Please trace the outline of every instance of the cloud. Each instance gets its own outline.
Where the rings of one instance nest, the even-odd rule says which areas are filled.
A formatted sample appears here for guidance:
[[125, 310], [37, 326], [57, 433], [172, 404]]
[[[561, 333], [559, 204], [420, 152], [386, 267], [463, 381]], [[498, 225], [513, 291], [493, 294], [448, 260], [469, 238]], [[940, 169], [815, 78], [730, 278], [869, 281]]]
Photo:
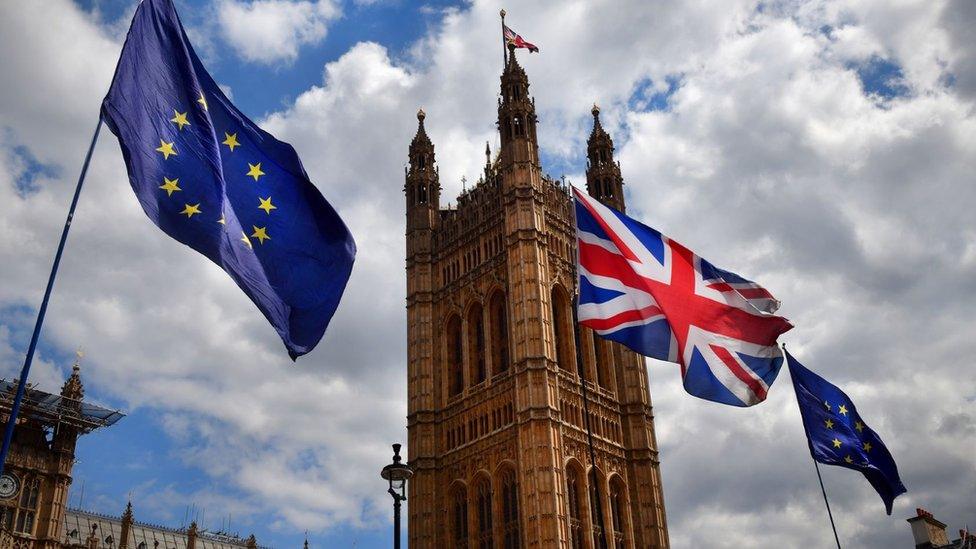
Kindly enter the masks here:
[[[976, 351], [976, 225], [971, 216], [976, 150], [971, 33], [964, 33], [967, 3], [857, 1], [743, 2], [520, 4], [509, 23], [543, 49], [541, 54], [519, 54], [537, 100], [545, 168], [580, 173], [591, 102], [599, 101], [625, 175], [628, 211], [722, 266], [760, 281], [774, 292], [797, 327], [786, 339], [800, 360], [845, 389], [894, 453], [909, 491], [888, 519], [868, 484], [851, 472], [826, 467], [823, 473], [843, 538], [857, 546], [888, 547], [911, 540], [903, 519], [919, 504], [951, 524], [965, 525], [976, 487], [972, 458], [976, 388], [966, 369]], [[500, 65], [497, 4], [478, 2], [444, 11], [427, 36], [402, 53], [372, 42], [360, 43], [323, 65], [321, 81], [260, 123], [297, 148], [312, 179], [347, 220], [359, 243], [357, 265], [336, 318], [316, 352], [290, 365], [273, 331], [220, 270], [150, 226], [130, 191], [113, 137], [103, 134], [75, 221], [45, 332], [51, 348], [67, 353], [82, 341], [87, 347], [85, 376], [91, 390], [158, 416], [172, 442], [174, 455], [215, 481], [192, 500], [226, 502], [230, 491], [248, 503], [233, 516], [267, 517], [278, 531], [375, 526], [386, 518], [388, 503], [373, 483], [393, 441], [403, 440], [406, 404], [402, 170], [420, 106], [436, 147], [445, 204], [480, 173], [485, 139], [495, 145], [494, 108]], [[0, 91], [0, 156], [9, 169], [0, 173], [0, 261], [6, 283], [0, 287], [0, 365], [9, 373], [20, 366], [9, 340], [29, 329], [36, 304], [97, 107], [118, 55], [119, 37], [64, 0], [39, 11], [29, 3], [4, 4], [0, 35], [7, 77]], [[650, 371], [670, 532], [674, 546], [826, 546], [824, 517], [787, 374], [774, 385], [767, 403], [738, 411], [696, 400], [683, 392], [675, 365], [651, 362]], [[241, 57], [263, 63], [287, 62], [339, 13], [324, 16], [319, 3], [277, 3], [266, 20], [245, 22], [272, 2], [240, 4], [223, 1], [217, 8], [241, 19], [231, 27], [254, 40], [237, 43]], [[899, 70], [899, 91], [881, 101], [865, 91], [863, 67], [876, 58]], [[665, 93], [667, 109], [634, 95]], [[17, 180], [29, 172], [31, 193], [19, 192]], [[54, 362], [42, 382], [57, 384]], [[288, 16], [304, 9], [313, 22]]]
[[220, 0], [217, 6], [220, 33], [242, 59], [268, 65], [283, 63], [288, 64], [297, 59], [301, 46], [317, 44], [325, 39], [329, 23], [341, 15], [341, 9], [331, 0], [256, 0], [252, 1]]

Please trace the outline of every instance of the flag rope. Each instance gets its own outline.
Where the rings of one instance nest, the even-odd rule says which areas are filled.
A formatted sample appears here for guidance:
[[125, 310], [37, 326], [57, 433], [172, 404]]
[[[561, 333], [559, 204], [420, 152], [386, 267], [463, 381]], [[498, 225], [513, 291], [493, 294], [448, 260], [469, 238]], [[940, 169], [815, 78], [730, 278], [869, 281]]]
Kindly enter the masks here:
[[5, 430], [2, 446], [0, 450], [0, 474], [3, 473], [15, 426], [19, 413], [40, 332], [53, 288], [58, 269], [83, 184], [102, 124], [102, 119], [100, 115], [83, 164], [76, 188], [69, 209], [44, 295], [40, 307], [20, 377], [16, 393]]

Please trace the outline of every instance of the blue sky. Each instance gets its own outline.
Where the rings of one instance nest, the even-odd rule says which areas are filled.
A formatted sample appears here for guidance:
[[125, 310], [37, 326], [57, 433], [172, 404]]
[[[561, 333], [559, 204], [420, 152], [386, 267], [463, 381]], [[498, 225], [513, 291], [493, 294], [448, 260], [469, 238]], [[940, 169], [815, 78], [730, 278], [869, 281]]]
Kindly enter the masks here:
[[[806, 2], [730, 0], [673, 4], [632, 0], [581, 2], [565, 4], [527, 2], [507, 5], [510, 24], [543, 52], [521, 56], [539, 112], [543, 171], [581, 183], [592, 102], [615, 141], [626, 184], [628, 211], [722, 266], [761, 282], [784, 302], [783, 312], [798, 326], [784, 338], [801, 361], [845, 390], [889, 446], [910, 489], [887, 518], [871, 488], [845, 471], [824, 470], [844, 544], [881, 548], [910, 543], [904, 519], [922, 505], [956, 528], [972, 522], [976, 484], [970, 441], [976, 436], [975, 385], [957, 373], [975, 352], [976, 228], [971, 213], [976, 153], [976, 52], [966, 20], [971, 1], [810, 0]], [[324, 0], [175, 0], [199, 54], [242, 111], [298, 150], [312, 179], [349, 223], [360, 249], [352, 280], [329, 333], [314, 353], [292, 365], [269, 326], [224, 275], [148, 223], [127, 186], [118, 146], [108, 132], [102, 133], [68, 246], [31, 380], [55, 391], [69, 371], [77, 346], [86, 350], [82, 371], [90, 399], [129, 414], [116, 425], [81, 439], [70, 501], [103, 513], [120, 513], [131, 494], [138, 519], [180, 527], [189, 511], [212, 530], [224, 525], [276, 547], [299, 547], [307, 528], [312, 547], [388, 547], [391, 505], [378, 471], [390, 458], [390, 443], [406, 441], [402, 170], [418, 106], [427, 110], [426, 126], [437, 148], [444, 205], [480, 173], [485, 139], [494, 144], [494, 106], [500, 63], [497, 2], [339, 1], [338, 14]], [[135, 3], [131, 0], [49, 0], [51, 6], [21, 1], [0, 6], [0, 67], [8, 77], [0, 89], [0, 269], [0, 367], [7, 378], [18, 371], [78, 168]], [[825, 547], [823, 515], [791, 392], [780, 380], [760, 407], [731, 411], [687, 397], [672, 364], [651, 363], [650, 376], [673, 546]], [[268, 6], [271, 17], [246, 17], [257, 5]]]

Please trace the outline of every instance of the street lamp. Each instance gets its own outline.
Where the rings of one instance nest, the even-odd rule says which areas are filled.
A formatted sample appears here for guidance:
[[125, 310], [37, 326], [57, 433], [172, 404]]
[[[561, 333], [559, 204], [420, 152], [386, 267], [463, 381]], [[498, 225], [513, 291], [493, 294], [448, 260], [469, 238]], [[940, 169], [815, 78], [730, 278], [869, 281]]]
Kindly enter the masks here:
[[389, 482], [389, 487], [388, 492], [394, 500], [394, 549], [400, 549], [400, 514], [401, 502], [407, 499], [405, 494], [406, 482], [412, 477], [413, 472], [409, 465], [401, 463], [400, 450], [401, 444], [393, 444], [392, 447], [394, 451], [393, 462], [383, 467], [381, 473], [381, 477]]

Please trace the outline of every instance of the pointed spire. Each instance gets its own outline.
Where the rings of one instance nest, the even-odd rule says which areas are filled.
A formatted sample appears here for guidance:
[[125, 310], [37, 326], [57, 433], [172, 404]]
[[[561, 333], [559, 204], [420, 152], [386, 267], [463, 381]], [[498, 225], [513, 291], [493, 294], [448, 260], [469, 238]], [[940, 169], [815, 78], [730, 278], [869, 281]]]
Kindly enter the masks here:
[[424, 122], [426, 114], [422, 107], [417, 111], [418, 127], [416, 134], [411, 144], [411, 150], [419, 146], [433, 146], [430, 139], [426, 132]]
[[308, 536], [308, 532], [306, 529], [305, 534], [305, 536], [303, 548], [305, 549], [309, 549]]
[[131, 501], [130, 499], [121, 518], [121, 525], [119, 545], [119, 549], [128, 549], [128, 540], [130, 536], [130, 533], [133, 522], [133, 513]]
[[601, 108], [594, 102], [591, 112], [593, 119], [593, 127], [587, 143], [587, 153], [588, 163], [586, 173], [588, 194], [600, 201], [619, 210], [624, 212], [623, 180], [619, 165], [614, 159], [614, 146], [612, 138], [603, 127], [599, 117]]
[[69, 378], [65, 381], [61, 391], [61, 396], [74, 400], [81, 400], [84, 396], [84, 388], [80, 378], [80, 361], [83, 356], [82, 350], [76, 351], [76, 360], [72, 368], [72, 373]]

